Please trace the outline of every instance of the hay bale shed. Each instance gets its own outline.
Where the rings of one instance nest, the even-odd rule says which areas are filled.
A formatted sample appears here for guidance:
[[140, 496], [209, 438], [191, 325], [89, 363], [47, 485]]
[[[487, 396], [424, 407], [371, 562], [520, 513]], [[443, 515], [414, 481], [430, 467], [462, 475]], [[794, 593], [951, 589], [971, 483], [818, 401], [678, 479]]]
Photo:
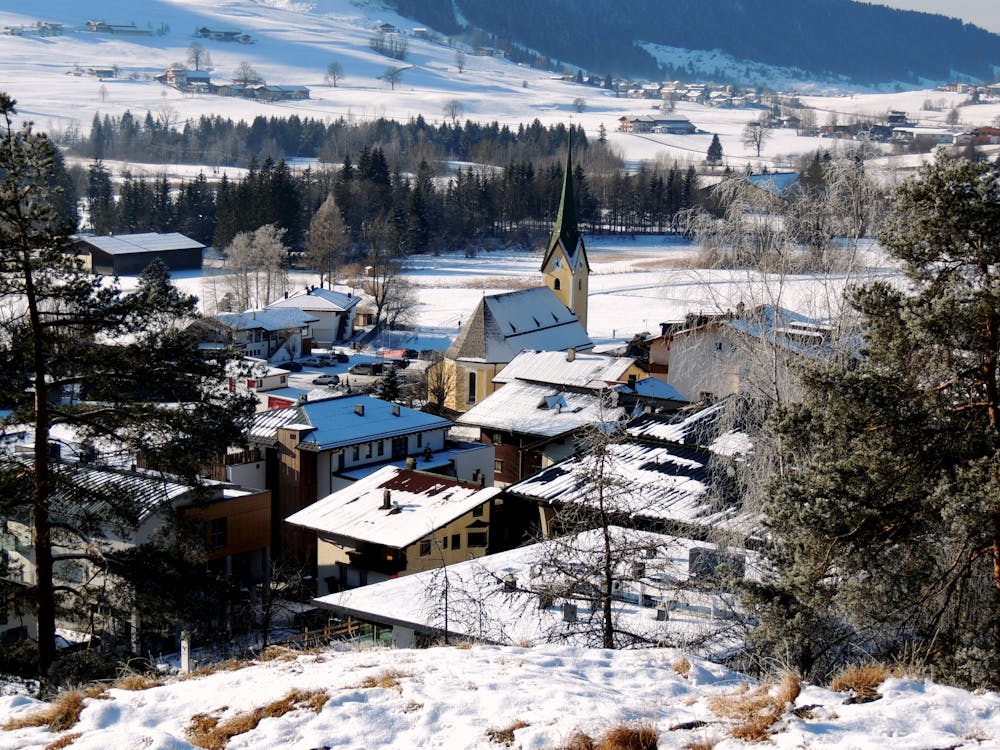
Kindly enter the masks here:
[[204, 245], [179, 233], [139, 233], [103, 236], [77, 236], [74, 243], [76, 254], [90, 257], [89, 265], [93, 273], [113, 275], [136, 275], [142, 272], [154, 258], [160, 258], [170, 271], [201, 269]]

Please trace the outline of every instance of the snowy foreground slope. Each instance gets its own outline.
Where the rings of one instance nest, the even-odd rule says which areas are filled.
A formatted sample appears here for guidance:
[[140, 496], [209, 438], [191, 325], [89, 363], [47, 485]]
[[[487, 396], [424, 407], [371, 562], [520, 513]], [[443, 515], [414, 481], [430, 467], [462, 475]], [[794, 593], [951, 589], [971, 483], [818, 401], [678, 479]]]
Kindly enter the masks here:
[[[209, 714], [223, 721], [280, 699], [293, 690], [325, 690], [330, 697], [318, 713], [308, 707], [261, 721], [254, 730], [232, 737], [226, 748], [500, 748], [488, 732], [524, 722], [513, 734], [513, 747], [554, 749], [565, 745], [577, 730], [597, 738], [610, 727], [628, 722], [654, 726], [659, 732], [659, 748], [681, 748], [698, 741], [721, 750], [748, 745], [727, 735], [731, 724], [711, 711], [712, 699], [735, 692], [746, 679], [722, 667], [693, 658], [686, 678], [672, 668], [683, 655], [668, 648], [617, 652], [549, 646], [537, 648], [488, 647], [326, 652], [269, 662], [135, 692], [111, 689], [107, 699], [87, 699], [79, 724], [57, 735], [42, 729], [17, 729], [0, 733], [0, 748], [42, 748], [72, 732], [81, 734], [68, 745], [76, 750], [176, 749], [189, 747], [186, 731], [194, 714]], [[845, 695], [807, 685], [796, 700], [799, 715], [786, 711], [766, 746], [785, 748], [881, 748], [906, 749], [1000, 747], [1000, 696], [994, 693], [975, 694], [914, 679], [891, 678], [880, 687], [881, 700], [846, 706]], [[22, 696], [0, 698], [0, 722], [36, 711], [42, 704]], [[364, 687], [380, 680], [386, 687]]]

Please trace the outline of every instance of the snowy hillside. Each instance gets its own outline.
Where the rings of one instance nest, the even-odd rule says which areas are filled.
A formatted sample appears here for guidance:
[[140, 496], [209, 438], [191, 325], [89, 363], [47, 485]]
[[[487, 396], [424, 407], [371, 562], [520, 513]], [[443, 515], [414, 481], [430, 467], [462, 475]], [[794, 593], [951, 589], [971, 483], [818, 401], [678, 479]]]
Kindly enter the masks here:
[[[701, 747], [718, 750], [754, 746], [730, 735], [746, 722], [735, 716], [747, 695], [756, 696], [756, 687], [741, 675], [668, 649], [612, 652], [548, 646], [535, 649], [478, 647], [407, 651], [377, 650], [286, 655], [262, 664], [140, 690], [109, 689], [104, 697], [87, 698], [78, 722], [53, 733], [45, 727], [10, 729], [0, 736], [0, 749], [58, 747], [86, 750], [117, 749], [180, 750], [196, 740], [202, 747], [307, 749], [312, 748], [496, 748], [505, 746], [543, 750], [567, 746], [578, 732], [597, 739], [617, 725], [655, 729], [661, 748]], [[794, 706], [781, 704], [782, 687], [769, 688], [780, 716], [770, 729], [770, 745], [782, 748], [892, 748], [896, 750], [997, 747], [1000, 740], [1000, 696], [993, 693], [974, 694], [916, 679], [890, 677], [868, 703], [850, 700], [850, 695], [804, 685], [798, 696], [785, 685], [785, 697], [794, 698]], [[0, 722], [23, 719], [46, 707], [25, 696], [0, 697]], [[283, 706], [277, 702], [298, 690]]]
[[[0, 0], [0, 27], [25, 27], [23, 36], [0, 36], [0, 89], [16, 98], [20, 113], [45, 131], [75, 130], [86, 135], [95, 114], [119, 115], [128, 110], [141, 117], [147, 113], [180, 127], [187, 120], [207, 115], [249, 119], [255, 116], [367, 119], [383, 116], [404, 120], [420, 115], [434, 123], [451, 117], [451, 103], [458, 100], [462, 118], [518, 124], [538, 119], [544, 124], [575, 122], [595, 137], [601, 124], [630, 164], [660, 158], [702, 162], [714, 132], [721, 136], [726, 164], [738, 168], [751, 164], [787, 165], [789, 155], [833, 146], [828, 139], [797, 137], [792, 129], [774, 129], [759, 158], [741, 142], [744, 124], [761, 116], [756, 109], [718, 109], [687, 102], [678, 103], [677, 114], [687, 116], [700, 132], [689, 136], [616, 133], [621, 115], [652, 114], [657, 101], [619, 98], [602, 89], [554, 79], [550, 74], [500, 59], [473, 56], [467, 47], [461, 73], [456, 62], [457, 47], [412, 36], [413, 23], [375, 5], [338, 0], [298, 3], [289, 0], [210, 2], [203, 0], [154, 0], [139, 4], [116, 0], [96, 0], [83, 4], [62, 0], [42, 0], [31, 4]], [[309, 86], [309, 100], [268, 103], [204, 94], [186, 94], [151, 79], [173, 63], [186, 64], [189, 45], [196, 40], [211, 53], [213, 82], [228, 83], [242, 61], [250, 63], [270, 84]], [[851, 97], [812, 96], [807, 103], [817, 109], [817, 124], [859, 116], [879, 116], [891, 109], [906, 110], [926, 125], [943, 124], [949, 110], [967, 99], [966, 95], [926, 91]], [[396, 25], [409, 46], [403, 63], [375, 53], [369, 45], [378, 21]], [[1000, 103], [960, 107], [962, 122], [987, 125], [1000, 114]], [[86, 31], [86, 20], [102, 20], [110, 24], [133, 24], [149, 36], [122, 36]], [[253, 44], [214, 41], [193, 36], [201, 26], [249, 34]], [[41, 36], [31, 29], [39, 22], [63, 23], [63, 35]], [[335, 88], [323, 80], [328, 64], [337, 61], [345, 75]], [[381, 77], [389, 65], [406, 68], [395, 89]], [[87, 71], [119, 67], [118, 78], [101, 78]], [[920, 110], [927, 99], [935, 101], [937, 111]], [[583, 111], [573, 102], [583, 99]]]

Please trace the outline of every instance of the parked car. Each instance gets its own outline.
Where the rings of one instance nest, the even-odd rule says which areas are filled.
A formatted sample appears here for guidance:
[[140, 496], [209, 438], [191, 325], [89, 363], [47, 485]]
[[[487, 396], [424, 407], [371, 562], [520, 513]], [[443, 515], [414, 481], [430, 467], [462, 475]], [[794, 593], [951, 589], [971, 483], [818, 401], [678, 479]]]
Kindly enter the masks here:
[[403, 355], [406, 359], [413, 360], [419, 358], [420, 354], [417, 350], [413, 349], [404, 349]]
[[377, 376], [383, 374], [385, 366], [382, 362], [371, 362], [369, 363], [359, 363], [350, 367], [348, 371], [351, 374], [358, 375]]
[[323, 375], [317, 377], [312, 380], [312, 383], [316, 385], [337, 385], [341, 382], [339, 376], [335, 374]]
[[300, 360], [302, 364], [309, 367], [318, 367], [322, 366], [321, 362], [315, 358]]
[[301, 372], [304, 366], [299, 362], [294, 361], [290, 361], [281, 365], [282, 368], [291, 372]]
[[347, 363], [349, 360], [349, 356], [342, 352], [336, 352], [332, 354], [334, 360], [338, 363]]

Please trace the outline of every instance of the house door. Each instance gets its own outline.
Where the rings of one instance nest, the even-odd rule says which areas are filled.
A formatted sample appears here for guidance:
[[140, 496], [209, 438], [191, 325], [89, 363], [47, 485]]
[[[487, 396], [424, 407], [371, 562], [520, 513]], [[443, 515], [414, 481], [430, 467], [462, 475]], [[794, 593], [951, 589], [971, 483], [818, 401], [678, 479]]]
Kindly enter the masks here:
[[403, 457], [407, 454], [408, 442], [407, 436], [392, 438], [391, 454], [393, 459]]

